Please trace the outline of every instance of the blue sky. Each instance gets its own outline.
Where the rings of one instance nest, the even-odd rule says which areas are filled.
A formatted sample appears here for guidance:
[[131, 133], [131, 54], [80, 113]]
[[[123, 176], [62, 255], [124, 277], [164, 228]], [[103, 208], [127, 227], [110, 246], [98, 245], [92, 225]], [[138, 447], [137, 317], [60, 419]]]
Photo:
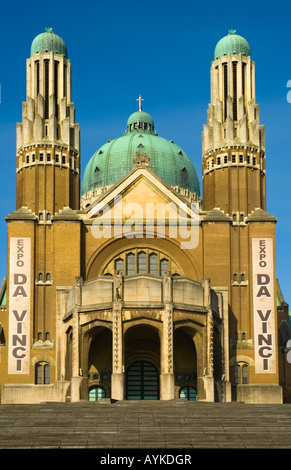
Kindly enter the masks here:
[[267, 210], [278, 218], [277, 229], [277, 275], [286, 301], [291, 303], [291, 293], [289, 272], [290, 260], [290, 229], [289, 204], [290, 198], [291, 104], [287, 100], [287, 83], [291, 78], [291, 5], [279, 0], [274, 4], [261, 1], [253, 2], [209, 2], [148, 0], [141, 2], [99, 1], [53, 1], [47, 2], [10, 2], [2, 6], [0, 38], [1, 50], [0, 82], [1, 86], [0, 123], [0, 159], [1, 163], [0, 184], [0, 280], [6, 275], [6, 223], [4, 217], [15, 209], [15, 167], [16, 123], [21, 121], [22, 102], [26, 100], [26, 60], [30, 55], [30, 46], [34, 37], [49, 27], [65, 40], [72, 66], [72, 97], [76, 110], [76, 121], [80, 123], [82, 172], [93, 153], [108, 140], [119, 136], [124, 132], [128, 116], [137, 109], [136, 99], [141, 92], [144, 99], [144, 110], [152, 115], [158, 134], [168, 139], [172, 139], [185, 150], [195, 164], [201, 184], [201, 134], [210, 97], [210, 68], [216, 43], [232, 29], [247, 39], [251, 48], [251, 55], [256, 64], [256, 101], [260, 106], [260, 121], [266, 126]]

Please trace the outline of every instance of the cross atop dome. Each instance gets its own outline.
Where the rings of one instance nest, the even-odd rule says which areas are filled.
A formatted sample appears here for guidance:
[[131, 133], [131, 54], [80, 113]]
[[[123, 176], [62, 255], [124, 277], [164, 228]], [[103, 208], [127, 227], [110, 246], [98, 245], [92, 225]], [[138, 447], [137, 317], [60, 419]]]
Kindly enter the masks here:
[[142, 101], [143, 103], [144, 99], [143, 100], [140, 94], [139, 97], [136, 101], [140, 102], [139, 103], [139, 111], [142, 111]]

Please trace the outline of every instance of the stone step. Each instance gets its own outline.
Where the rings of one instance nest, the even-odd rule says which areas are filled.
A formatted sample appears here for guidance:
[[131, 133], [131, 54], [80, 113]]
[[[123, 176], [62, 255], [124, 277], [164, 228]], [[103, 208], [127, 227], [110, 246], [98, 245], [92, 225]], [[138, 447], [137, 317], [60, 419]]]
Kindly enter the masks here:
[[0, 449], [36, 449], [87, 448], [100, 449], [187, 449], [210, 448], [214, 449], [229, 448], [291, 448], [291, 405], [248, 405], [241, 403], [207, 403], [175, 400], [171, 401], [124, 401], [112, 403], [104, 402], [46, 403], [30, 405], [0, 405]]

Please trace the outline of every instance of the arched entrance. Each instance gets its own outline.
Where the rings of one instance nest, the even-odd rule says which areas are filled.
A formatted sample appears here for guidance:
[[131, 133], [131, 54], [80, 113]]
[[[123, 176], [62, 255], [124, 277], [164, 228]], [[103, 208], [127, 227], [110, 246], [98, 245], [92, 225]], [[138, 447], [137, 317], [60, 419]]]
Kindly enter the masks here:
[[145, 361], [137, 361], [130, 366], [127, 371], [126, 378], [126, 398], [129, 400], [159, 400], [159, 376], [158, 372], [156, 368], [152, 363]]
[[112, 331], [106, 328], [100, 326], [91, 329], [89, 337], [87, 370], [86, 371], [88, 378], [88, 393], [89, 401], [96, 401], [102, 398], [109, 398], [111, 395], [111, 385], [112, 363]]
[[145, 324], [139, 324], [129, 328], [126, 332], [125, 337], [125, 359], [126, 381], [126, 399], [131, 400], [158, 400], [160, 396], [159, 383], [160, 374], [159, 370], [160, 364], [160, 340], [158, 331], [155, 327]]
[[196, 400], [197, 380], [197, 355], [194, 340], [195, 330], [185, 326], [177, 329], [174, 333], [174, 359], [175, 381], [175, 397], [186, 398], [191, 401]]

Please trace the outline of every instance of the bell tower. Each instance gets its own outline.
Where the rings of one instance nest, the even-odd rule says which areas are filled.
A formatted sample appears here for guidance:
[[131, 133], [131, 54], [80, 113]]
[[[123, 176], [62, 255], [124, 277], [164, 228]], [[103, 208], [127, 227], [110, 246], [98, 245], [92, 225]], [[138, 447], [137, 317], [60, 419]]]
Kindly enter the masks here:
[[208, 107], [207, 118], [207, 123], [204, 127], [202, 139], [203, 153], [203, 210], [210, 210], [216, 207], [233, 217], [242, 219], [257, 208], [266, 209], [265, 170], [265, 131], [259, 120], [259, 106], [255, 101], [255, 66], [251, 58], [249, 45], [245, 39], [236, 34], [235, 30], [230, 30], [228, 35], [221, 39], [216, 45], [214, 59], [211, 68], [211, 102]]
[[17, 209], [24, 206], [38, 216], [43, 217], [49, 217], [66, 207], [73, 209], [79, 209], [80, 162], [79, 155], [80, 146], [79, 125], [75, 123], [75, 114], [74, 105], [71, 101], [71, 64], [67, 57], [67, 49], [63, 40], [53, 32], [51, 28], [47, 28], [45, 32], [38, 35], [33, 41], [31, 47], [31, 56], [27, 61], [27, 81], [26, 92], [27, 96], [22, 108], [22, 122], [17, 124], [17, 192], [16, 201]]
[[[27, 62], [27, 81], [26, 100], [22, 106], [22, 122], [17, 124], [16, 140], [17, 144], [16, 171], [16, 211], [6, 216], [8, 245], [7, 250], [7, 265], [9, 320], [9, 354], [11, 365], [8, 370], [8, 382], [17, 383], [26, 375], [29, 383], [52, 383], [60, 378], [55, 376], [56, 346], [58, 336], [56, 306], [56, 292], [59, 286], [75, 284], [75, 277], [80, 276], [81, 222], [77, 214], [80, 202], [79, 186], [80, 174], [80, 139], [79, 126], [75, 121], [74, 105], [71, 100], [71, 67], [64, 41], [49, 28], [34, 39], [31, 46], [31, 55]], [[14, 312], [18, 308], [25, 313], [25, 327], [23, 325], [22, 358], [13, 356], [14, 346], [13, 335], [17, 334]], [[15, 299], [14, 279], [23, 281], [23, 289]], [[44, 376], [44, 370], [50, 371], [50, 378]], [[21, 260], [15, 254], [18, 249]], [[36, 379], [37, 369], [41, 375]], [[22, 267], [22, 274], [18, 271]]]
[[[211, 98], [207, 113], [207, 122], [204, 126], [202, 137], [203, 209], [205, 216], [203, 224], [204, 256], [204, 277], [209, 277], [213, 285], [226, 285], [228, 291], [229, 317], [228, 321], [230, 380], [235, 386], [238, 401], [256, 402], [258, 392], [261, 399], [268, 401], [266, 384], [271, 387], [273, 395], [271, 399], [281, 401], [278, 383], [278, 358], [276, 350], [277, 338], [276, 297], [275, 234], [276, 217], [266, 212], [265, 128], [260, 124], [259, 107], [255, 100], [255, 65], [251, 58], [250, 48], [248, 42], [231, 29], [228, 34], [217, 43], [211, 69]], [[263, 328], [259, 316], [264, 310], [271, 314]], [[267, 358], [262, 343], [266, 338], [262, 333], [269, 334], [268, 356]], [[262, 278], [268, 283], [268, 292], [259, 289]]]

